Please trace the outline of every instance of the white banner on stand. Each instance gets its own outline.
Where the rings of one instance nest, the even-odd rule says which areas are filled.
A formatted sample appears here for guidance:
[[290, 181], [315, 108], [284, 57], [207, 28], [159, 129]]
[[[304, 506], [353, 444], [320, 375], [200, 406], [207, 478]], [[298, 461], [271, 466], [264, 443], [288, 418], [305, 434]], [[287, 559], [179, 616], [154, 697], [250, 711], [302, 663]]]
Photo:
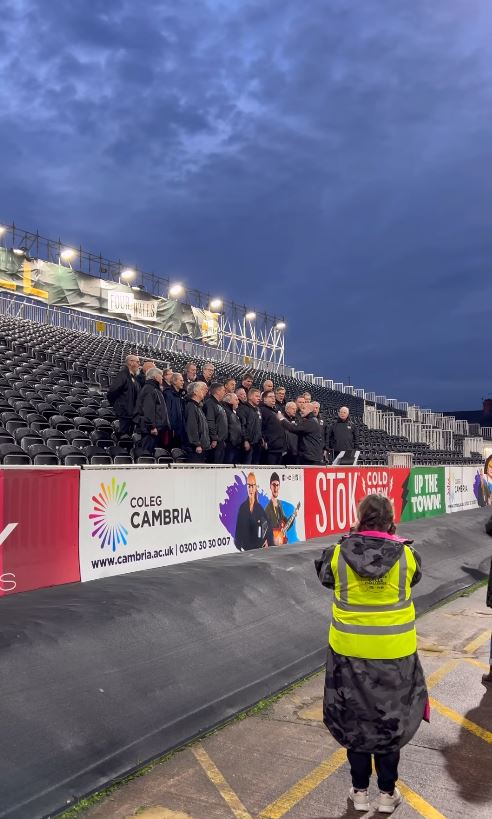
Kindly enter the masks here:
[[490, 483], [482, 468], [467, 466], [447, 466], [445, 472], [446, 513], [450, 513], [490, 505], [491, 494], [490, 489]]

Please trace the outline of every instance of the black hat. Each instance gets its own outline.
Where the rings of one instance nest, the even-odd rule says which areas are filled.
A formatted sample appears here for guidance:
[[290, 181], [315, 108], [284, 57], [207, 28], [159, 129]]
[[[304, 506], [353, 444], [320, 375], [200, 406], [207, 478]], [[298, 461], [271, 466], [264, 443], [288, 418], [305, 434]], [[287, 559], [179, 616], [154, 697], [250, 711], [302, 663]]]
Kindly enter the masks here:
[[278, 474], [279, 473], [273, 472], [270, 478], [270, 485], [275, 481], [279, 483], [280, 483], [280, 478]]

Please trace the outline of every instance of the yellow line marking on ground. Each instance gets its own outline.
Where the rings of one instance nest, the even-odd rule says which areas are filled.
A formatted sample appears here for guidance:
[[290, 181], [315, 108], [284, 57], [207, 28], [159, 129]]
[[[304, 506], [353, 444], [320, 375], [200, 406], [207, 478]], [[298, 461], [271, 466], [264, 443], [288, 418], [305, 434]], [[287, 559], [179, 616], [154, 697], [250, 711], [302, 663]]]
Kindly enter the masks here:
[[486, 670], [484, 671], [489, 671], [490, 665], [474, 658], [464, 658], [465, 662], [479, 667], [480, 668]]
[[431, 706], [440, 714], [448, 718], [488, 743], [492, 744], [492, 732], [487, 730], [467, 719], [457, 712], [438, 701], [433, 698], [430, 698]]
[[399, 789], [406, 802], [420, 814], [425, 819], [446, 819], [446, 817], [411, 789], [403, 782], [399, 779], [397, 786]]
[[430, 689], [438, 684], [439, 682], [459, 665], [460, 661], [459, 659], [454, 659], [448, 661], [441, 666], [433, 672], [426, 678], [427, 688]]
[[300, 780], [278, 799], [272, 803], [260, 812], [258, 819], [279, 819], [309, 794], [320, 784], [330, 776], [347, 761], [346, 750], [341, 748], [319, 765], [310, 773]]
[[246, 809], [235, 792], [234, 792], [202, 745], [190, 748], [192, 752], [207, 776], [217, 789], [237, 819], [252, 819], [251, 815]]
[[490, 630], [487, 630], [480, 635], [468, 644], [463, 650], [467, 653], [473, 653], [488, 641], [490, 640], [491, 634]]

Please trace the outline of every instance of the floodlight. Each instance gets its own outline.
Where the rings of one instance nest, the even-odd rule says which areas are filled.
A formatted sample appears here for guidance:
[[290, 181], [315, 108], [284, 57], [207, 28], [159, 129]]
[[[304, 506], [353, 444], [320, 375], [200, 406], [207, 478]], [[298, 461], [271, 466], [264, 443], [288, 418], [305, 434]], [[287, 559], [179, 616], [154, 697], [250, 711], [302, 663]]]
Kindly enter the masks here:
[[254, 311], [250, 311], [245, 314], [245, 318], [250, 321], [252, 321], [256, 318], [256, 314]]
[[76, 251], [70, 248], [66, 248], [60, 252], [60, 259], [68, 262], [75, 257], [76, 253]]
[[278, 330], [284, 330], [286, 327], [286, 323], [283, 321], [278, 321], [275, 327]]
[[169, 290], [169, 295], [172, 297], [176, 298], [183, 294], [184, 292], [184, 288], [181, 284], [177, 283], [173, 285], [172, 285]]
[[222, 307], [223, 303], [221, 299], [219, 298], [215, 298], [210, 301], [210, 305], [211, 310], [220, 310]]
[[130, 268], [125, 268], [127, 269], [122, 270], [119, 278], [125, 281], [129, 281], [135, 278], [136, 274], [134, 270]]

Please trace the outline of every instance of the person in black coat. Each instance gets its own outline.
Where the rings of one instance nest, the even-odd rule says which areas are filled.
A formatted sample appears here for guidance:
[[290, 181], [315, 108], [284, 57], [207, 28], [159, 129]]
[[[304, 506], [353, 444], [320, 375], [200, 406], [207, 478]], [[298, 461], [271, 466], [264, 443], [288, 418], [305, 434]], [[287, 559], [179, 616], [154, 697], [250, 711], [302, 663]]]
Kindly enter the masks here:
[[357, 428], [352, 421], [349, 414], [349, 409], [346, 407], [341, 407], [338, 413], [338, 418], [331, 427], [328, 434], [327, 444], [327, 448], [332, 449], [336, 458], [342, 451], [350, 454], [359, 449], [359, 437]]
[[210, 448], [210, 439], [207, 420], [202, 409], [202, 404], [207, 394], [208, 390], [207, 385], [203, 382], [193, 382], [188, 385], [187, 392], [187, 397], [185, 401], [185, 441], [184, 450], [187, 455], [189, 462], [196, 463], [206, 463], [206, 453]]
[[262, 419], [262, 437], [264, 444], [263, 462], [268, 465], [277, 465], [281, 463], [282, 455], [286, 448], [286, 438], [284, 429], [280, 421], [276, 407], [275, 394], [273, 390], [263, 393], [263, 403], [260, 408]]
[[242, 463], [244, 450], [242, 446], [243, 442], [243, 434], [241, 421], [237, 412], [239, 400], [235, 393], [227, 393], [224, 398], [223, 405], [227, 415], [228, 423], [228, 433], [226, 445], [225, 460], [226, 464]]
[[156, 366], [155, 362], [150, 360], [146, 360], [142, 365], [140, 371], [136, 377], [136, 379], [140, 389], [144, 388], [146, 381], [146, 375], [149, 369], [157, 367]]
[[226, 412], [222, 404], [225, 393], [224, 385], [214, 381], [210, 388], [210, 393], [204, 405], [204, 409], [208, 424], [211, 446], [208, 452], [207, 459], [209, 463], [224, 464], [225, 451], [228, 432], [228, 422]]
[[[297, 436], [284, 427], [286, 438], [286, 448], [287, 450], [283, 458], [283, 464], [287, 466], [293, 466], [298, 464], [298, 445], [299, 441]], [[289, 401], [285, 406], [284, 418], [294, 424], [297, 424], [298, 420], [297, 415], [297, 407], [295, 401]]]
[[286, 409], [286, 391], [285, 387], [281, 386], [275, 390], [276, 405], [276, 409], [284, 414]]
[[318, 465], [322, 463], [323, 455], [324, 439], [321, 428], [316, 418], [314, 417], [312, 404], [306, 403], [300, 407], [300, 419], [294, 424], [286, 420], [282, 421], [284, 428], [296, 435], [299, 439], [299, 463], [305, 465]]
[[[482, 675], [482, 683], [488, 687], [492, 685], [492, 639], [491, 639], [489, 663], [489, 673]], [[487, 607], [492, 608], [492, 562], [489, 572], [488, 584], [486, 598], [486, 603]], [[492, 536], [492, 516], [485, 525], [485, 529], [488, 535]]]
[[153, 454], [158, 444], [163, 432], [169, 429], [169, 421], [166, 403], [162, 391], [163, 374], [161, 369], [155, 368], [147, 369], [145, 385], [140, 392], [137, 399], [135, 411], [135, 420], [136, 426], [142, 437], [140, 445], [141, 449]]
[[248, 395], [248, 400], [246, 404], [241, 404], [240, 409], [240, 417], [243, 424], [244, 452], [244, 464], [259, 464], [262, 450], [262, 417], [259, 407], [261, 395], [259, 390], [255, 388], [250, 388]]
[[176, 448], [182, 448], [185, 437], [184, 410], [184, 401], [186, 394], [184, 390], [184, 379], [181, 373], [173, 373], [170, 388], [164, 391], [164, 397], [168, 411], [171, 434], [171, 447]]
[[268, 521], [265, 511], [259, 502], [255, 475], [251, 472], [247, 477], [247, 499], [239, 508], [234, 539], [234, 544], [239, 551], [243, 551], [262, 548], [273, 545], [273, 531]]
[[126, 364], [116, 376], [111, 383], [108, 390], [107, 395], [108, 400], [112, 407], [119, 422], [119, 436], [130, 435], [134, 432], [134, 423], [133, 418], [139, 390], [139, 385], [137, 380], [137, 376], [140, 366], [139, 356], [133, 355], [126, 356]]

